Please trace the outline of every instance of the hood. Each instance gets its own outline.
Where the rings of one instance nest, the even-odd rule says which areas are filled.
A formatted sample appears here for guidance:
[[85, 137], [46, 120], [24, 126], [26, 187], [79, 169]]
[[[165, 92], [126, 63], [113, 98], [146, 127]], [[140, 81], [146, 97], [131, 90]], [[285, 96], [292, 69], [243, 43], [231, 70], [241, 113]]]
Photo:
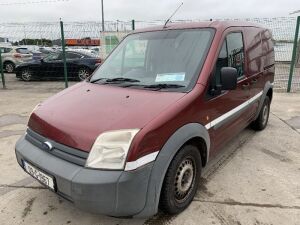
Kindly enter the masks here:
[[165, 92], [153, 91], [118, 87], [93, 84], [86, 82], [82, 82], [59, 93], [42, 103], [32, 114], [28, 123], [29, 128], [43, 136], [62, 144], [85, 151], [89, 152], [96, 138], [103, 132], [112, 130], [142, 128], [169, 106], [174, 103], [185, 95], [185, 93]]

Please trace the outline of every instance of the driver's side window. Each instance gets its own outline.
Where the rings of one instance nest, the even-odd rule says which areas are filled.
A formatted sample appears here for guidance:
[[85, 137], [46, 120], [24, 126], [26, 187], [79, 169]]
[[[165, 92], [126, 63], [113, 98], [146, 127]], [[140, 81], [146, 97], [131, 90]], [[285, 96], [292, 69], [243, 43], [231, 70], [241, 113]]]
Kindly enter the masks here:
[[242, 77], [244, 74], [244, 50], [243, 37], [241, 32], [234, 32], [227, 35], [222, 45], [222, 47], [220, 51], [215, 65], [213, 74], [211, 78], [210, 85], [210, 90], [214, 90], [210, 93], [215, 94], [216, 90], [220, 89], [222, 84], [221, 81], [221, 69], [224, 67], [232, 67], [237, 69], [238, 74], [238, 78]]
[[53, 54], [52, 54], [45, 58], [44, 59], [45, 62], [50, 62], [60, 60], [62, 60], [62, 53], [55, 53]]
[[226, 40], [225, 40], [222, 46], [221, 50], [217, 59], [216, 65], [215, 66], [215, 70], [213, 78], [213, 82], [212, 80], [214, 86], [221, 85], [221, 77], [220, 79], [221, 72], [221, 68], [223, 67], [227, 67], [228, 65], [228, 57], [227, 44]]

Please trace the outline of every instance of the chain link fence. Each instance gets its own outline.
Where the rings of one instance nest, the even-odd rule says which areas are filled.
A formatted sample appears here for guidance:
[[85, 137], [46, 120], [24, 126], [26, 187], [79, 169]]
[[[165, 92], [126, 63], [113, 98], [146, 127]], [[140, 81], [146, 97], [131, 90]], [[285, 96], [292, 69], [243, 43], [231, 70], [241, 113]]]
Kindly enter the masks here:
[[[163, 20], [145, 21], [107, 21], [105, 24], [105, 32], [102, 32], [100, 22], [64, 22], [64, 36], [66, 45], [67, 57], [67, 70], [68, 80], [78, 80], [90, 74], [99, 64], [127, 34], [131, 32], [133, 28], [137, 29], [164, 24]], [[56, 60], [62, 64], [63, 59], [59, 53], [62, 49], [61, 30], [59, 23], [45, 23], [4, 23], [0, 24], [0, 47], [2, 50], [2, 60], [4, 72], [17, 73], [18, 77], [22, 76], [19, 71], [15, 71], [17, 66], [24, 61], [33, 59], [38, 61], [42, 59], [46, 64], [48, 60]], [[295, 33], [297, 17], [279, 17], [277, 18], [263, 18], [235, 19], [238, 21], [248, 21], [260, 24], [272, 30], [275, 46], [276, 73], [274, 85], [276, 90], [281, 91], [288, 90], [289, 76], [291, 72], [291, 92], [300, 91], [300, 81], [299, 38], [295, 40]], [[39, 70], [39, 77], [43, 77], [51, 79], [64, 79], [64, 73], [61, 67], [63, 64], [56, 67], [46, 67]], [[78, 67], [72, 63], [83, 54], [87, 54], [86, 58], [92, 58], [86, 67]], [[11, 57], [20, 57], [15, 60], [13, 65], [8, 63], [7, 57], [9, 49], [16, 49], [17, 47], [19, 52], [14, 51]], [[296, 43], [297, 50], [294, 59], [295, 63], [291, 66], [294, 42]], [[173, 22], [196, 22], [201, 20], [173, 20]], [[26, 53], [26, 48], [30, 52], [30, 57], [26, 58], [22, 53]], [[12, 77], [12, 74], [6, 74], [5, 77]], [[216, 20], [227, 20], [225, 19], [213, 19]], [[50, 57], [54, 54], [53, 58]]]

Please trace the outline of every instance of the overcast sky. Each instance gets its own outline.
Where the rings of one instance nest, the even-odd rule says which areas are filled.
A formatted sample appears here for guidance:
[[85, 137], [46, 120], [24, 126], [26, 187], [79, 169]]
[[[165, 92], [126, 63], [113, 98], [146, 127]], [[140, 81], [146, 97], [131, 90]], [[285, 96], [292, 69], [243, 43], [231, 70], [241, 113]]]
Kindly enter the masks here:
[[[48, 3], [40, 3], [14, 4], [16, 3], [33, 2], [56, 1], [54, 0], [0, 0], [0, 22], [23, 22], [32, 21], [36, 22], [43, 21], [57, 21], [61, 17], [65, 21], [88, 21], [101, 20], [101, 0], [55, 0], [58, 2]], [[183, 0], [184, 4], [180, 10], [173, 19], [199, 19], [222, 18], [242, 18], [265, 17], [274, 17], [289, 16], [289, 12], [300, 9], [300, 0], [286, 0], [282, 1], [276, 0]], [[129, 20], [133, 19], [145, 21], [156, 20], [165, 20], [176, 8], [182, 1], [166, 0], [104, 0], [105, 16], [105, 20]]]

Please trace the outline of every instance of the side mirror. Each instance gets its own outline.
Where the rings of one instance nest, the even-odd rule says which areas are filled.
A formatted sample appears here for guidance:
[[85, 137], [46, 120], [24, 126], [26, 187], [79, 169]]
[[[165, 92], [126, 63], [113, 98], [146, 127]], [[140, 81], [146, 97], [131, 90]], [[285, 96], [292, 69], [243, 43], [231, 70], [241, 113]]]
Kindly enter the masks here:
[[237, 69], [236, 69], [232, 67], [223, 67], [222, 69], [221, 67], [221, 72], [220, 77], [222, 86], [222, 90], [235, 90], [237, 86], [237, 78], [238, 76]]

